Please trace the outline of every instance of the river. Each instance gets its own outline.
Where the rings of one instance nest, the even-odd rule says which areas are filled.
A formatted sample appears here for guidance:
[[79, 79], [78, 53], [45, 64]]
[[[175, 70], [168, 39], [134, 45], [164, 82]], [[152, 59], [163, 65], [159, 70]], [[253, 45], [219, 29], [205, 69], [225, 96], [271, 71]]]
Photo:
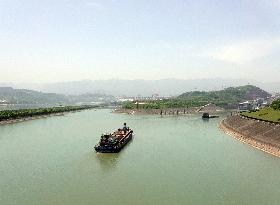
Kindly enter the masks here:
[[[271, 204], [279, 204], [280, 198], [280, 159], [269, 155], [237, 141], [218, 129], [217, 125], [221, 119], [202, 120], [200, 115], [177, 116], [137, 115], [114, 114], [107, 110], [88, 110], [80, 112], [20, 123], [0, 126], [0, 205], [7, 205], [118, 205], [164, 205], [207, 204], [211, 205], [228, 204], [252, 204], [256, 205]], [[119, 154], [98, 154], [93, 151], [93, 147], [98, 141], [102, 132], [111, 131], [121, 126], [124, 121], [134, 130], [134, 138]]]

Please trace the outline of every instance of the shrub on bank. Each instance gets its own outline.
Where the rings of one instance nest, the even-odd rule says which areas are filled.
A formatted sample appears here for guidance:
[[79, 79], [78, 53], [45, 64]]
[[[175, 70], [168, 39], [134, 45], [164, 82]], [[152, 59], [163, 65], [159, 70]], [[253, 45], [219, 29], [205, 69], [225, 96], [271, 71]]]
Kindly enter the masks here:
[[278, 100], [274, 100], [276, 101], [272, 102], [271, 107], [275, 110], [280, 110], [280, 99]]

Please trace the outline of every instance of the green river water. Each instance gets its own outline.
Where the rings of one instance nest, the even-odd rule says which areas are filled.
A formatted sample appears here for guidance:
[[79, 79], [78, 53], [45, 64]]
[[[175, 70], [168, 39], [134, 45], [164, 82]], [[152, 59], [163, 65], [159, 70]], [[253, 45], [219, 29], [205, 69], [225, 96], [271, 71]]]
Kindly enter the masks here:
[[[110, 110], [89, 110], [60, 116], [14, 124], [0, 126], [0, 205], [145, 205], [164, 205], [209, 204], [217, 205], [221, 204], [264, 205], [280, 204], [280, 159], [269, 155], [243, 144], [228, 136], [218, 129], [217, 125], [221, 119], [202, 120], [200, 115], [178, 116], [141, 116], [110, 113]], [[98, 154], [93, 151], [93, 147], [98, 141], [102, 132], [112, 131], [121, 126], [124, 121], [134, 130], [134, 138], [119, 154]]]

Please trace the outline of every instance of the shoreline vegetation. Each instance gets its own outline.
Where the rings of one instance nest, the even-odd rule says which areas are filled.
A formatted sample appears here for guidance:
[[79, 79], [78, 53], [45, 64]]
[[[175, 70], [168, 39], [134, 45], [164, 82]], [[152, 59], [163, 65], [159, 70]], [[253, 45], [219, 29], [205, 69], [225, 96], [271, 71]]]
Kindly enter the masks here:
[[185, 107], [161, 108], [128, 108], [124, 107], [118, 108], [113, 111], [115, 113], [129, 114], [136, 115], [142, 115], [146, 114], [151, 115], [182, 115], [199, 113], [203, 113], [205, 112], [213, 114], [215, 113], [224, 112], [225, 110], [226, 109], [217, 106], [214, 104], [210, 103], [200, 107]]
[[280, 158], [280, 124], [263, 121], [250, 118], [243, 116], [238, 115], [234, 115], [227, 118], [221, 121], [218, 127], [227, 134], [240, 141], [255, 148]]
[[79, 106], [66, 106], [58, 107], [42, 108], [28, 109], [10, 110], [6, 110], [0, 111], [0, 125], [10, 124], [15, 123], [21, 122], [38, 119], [54, 116], [61, 116], [69, 112], [74, 112], [88, 109], [92, 109], [97, 108], [97, 106], [87, 105], [83, 105]]
[[[214, 114], [226, 111], [224, 110], [201, 110], [200, 108], [194, 107], [192, 108], [184, 108], [186, 109], [181, 108], [177, 108], [159, 109], [132, 109], [118, 108], [114, 110], [113, 109], [113, 113], [123, 114], [140, 115], [181, 115], [194, 114], [208, 112], [206, 113]], [[231, 110], [234, 112], [237, 110]]]
[[199, 109], [197, 108], [184, 108], [186, 109], [181, 108], [157, 109], [142, 109], [144, 108], [138, 109], [132, 109], [122, 108], [118, 108], [113, 111], [115, 113], [125, 114], [140, 115], [147, 115], [145, 114], [152, 115], [175, 115], [190, 114], [197, 113], [195, 112]]

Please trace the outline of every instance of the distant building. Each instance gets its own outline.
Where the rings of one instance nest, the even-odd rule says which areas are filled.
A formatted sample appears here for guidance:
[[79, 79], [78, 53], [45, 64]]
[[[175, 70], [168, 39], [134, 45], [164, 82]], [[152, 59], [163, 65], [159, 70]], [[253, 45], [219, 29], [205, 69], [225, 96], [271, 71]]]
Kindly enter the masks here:
[[252, 105], [254, 104], [248, 101], [244, 101], [246, 102], [239, 103], [238, 108], [239, 111], [247, 111], [252, 110], [254, 106]]
[[8, 101], [4, 99], [0, 99], [0, 104], [6, 104], [7, 102]]

